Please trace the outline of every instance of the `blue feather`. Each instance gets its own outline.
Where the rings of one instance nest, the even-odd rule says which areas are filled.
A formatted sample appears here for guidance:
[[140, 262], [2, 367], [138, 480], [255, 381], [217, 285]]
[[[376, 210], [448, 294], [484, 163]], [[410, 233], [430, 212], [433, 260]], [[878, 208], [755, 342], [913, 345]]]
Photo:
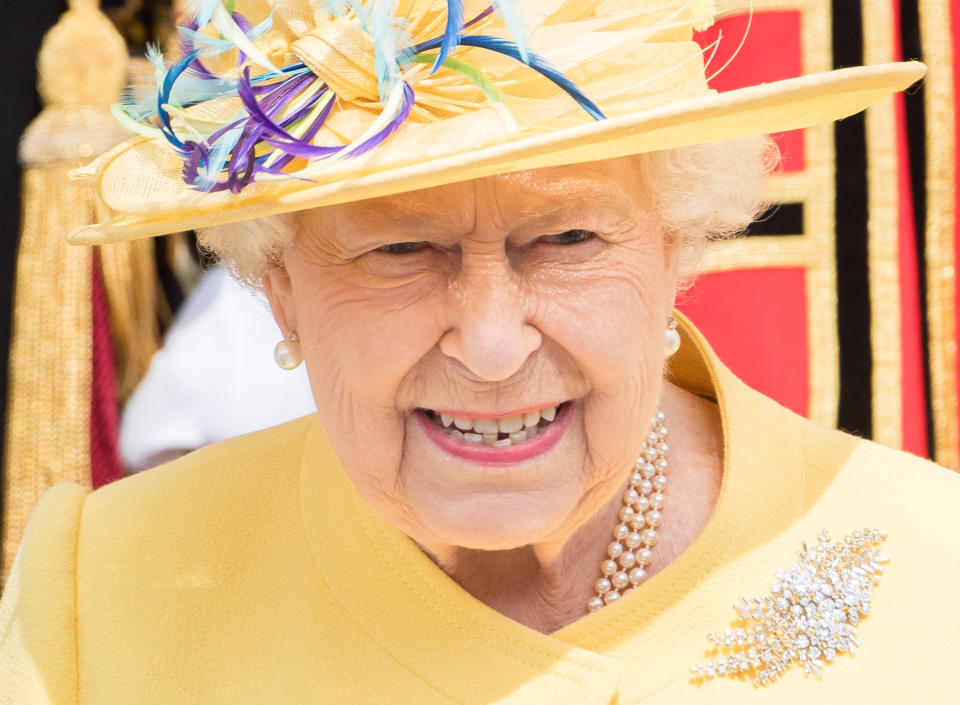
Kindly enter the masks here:
[[161, 129], [168, 141], [177, 149], [185, 152], [185, 144], [174, 134], [169, 115], [163, 106], [170, 102], [170, 96], [175, 83], [180, 76], [197, 57], [198, 52], [196, 51], [183, 57], [167, 71], [157, 96], [157, 113], [161, 121]]
[[528, 64], [530, 63], [530, 57], [527, 46], [525, 26], [522, 23], [514, 1], [515, 0], [492, 0], [492, 5], [501, 17], [506, 25], [516, 43], [519, 54], [520, 60]]
[[464, 7], [463, 0], [447, 0], [447, 22], [440, 50], [432, 66], [430, 73], [434, 73], [443, 63], [460, 42], [464, 27]]
[[[561, 72], [554, 68], [540, 56], [534, 53], [527, 53], [528, 60], [524, 61], [520, 48], [517, 44], [508, 40], [493, 36], [465, 34], [460, 40], [460, 45], [481, 48], [502, 54], [527, 64], [533, 69], [550, 80], [567, 93], [593, 117], [598, 120], [606, 117], [600, 109], [569, 79]], [[442, 38], [438, 38], [415, 45], [411, 50], [416, 54], [436, 49], [442, 45]]]
[[192, 15], [197, 26], [202, 28], [209, 23], [216, 8], [220, 4], [220, 0], [188, 0], [186, 7], [187, 12]]

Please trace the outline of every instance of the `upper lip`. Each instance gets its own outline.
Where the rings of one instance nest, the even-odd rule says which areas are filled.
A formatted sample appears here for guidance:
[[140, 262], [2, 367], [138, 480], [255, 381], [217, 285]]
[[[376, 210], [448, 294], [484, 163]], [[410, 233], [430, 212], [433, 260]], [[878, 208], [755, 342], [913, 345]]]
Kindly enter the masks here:
[[421, 407], [439, 414], [445, 414], [453, 417], [478, 419], [483, 418], [506, 418], [523, 414], [554, 406], [559, 406], [565, 402], [559, 401], [555, 401], [534, 405], [526, 406], [522, 408], [506, 411], [484, 412], [456, 410], [427, 407]]

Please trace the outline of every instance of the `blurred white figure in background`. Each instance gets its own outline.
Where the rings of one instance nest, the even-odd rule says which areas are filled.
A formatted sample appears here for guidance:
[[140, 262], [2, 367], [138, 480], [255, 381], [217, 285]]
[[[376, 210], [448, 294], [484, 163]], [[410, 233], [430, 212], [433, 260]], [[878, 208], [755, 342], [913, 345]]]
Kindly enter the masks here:
[[219, 267], [212, 267], [188, 297], [168, 332], [162, 349], [153, 358], [148, 372], [123, 409], [119, 444], [124, 464], [131, 472], [153, 467], [207, 444], [289, 421], [316, 411], [304, 365], [290, 372], [279, 369], [274, 361], [273, 350], [279, 331], [266, 305]]

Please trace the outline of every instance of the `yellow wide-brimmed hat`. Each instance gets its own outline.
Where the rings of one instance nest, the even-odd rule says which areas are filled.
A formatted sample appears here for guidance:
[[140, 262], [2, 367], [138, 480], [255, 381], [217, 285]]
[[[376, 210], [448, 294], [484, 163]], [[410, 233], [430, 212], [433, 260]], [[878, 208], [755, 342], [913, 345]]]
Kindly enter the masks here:
[[191, 0], [189, 24], [180, 28], [183, 56], [170, 66], [156, 51], [151, 54], [156, 74], [132, 88], [114, 114], [139, 135], [73, 174], [90, 182], [101, 203], [104, 222], [73, 232], [71, 243], [100, 244], [228, 223], [256, 217], [393, 194], [514, 171], [599, 160], [757, 134], [802, 128], [846, 117], [919, 80], [926, 67], [915, 61], [836, 70], [719, 93], [707, 87], [714, 47], [700, 48], [692, 34], [714, 22], [714, 3], [705, 0], [531, 0], [357, 0]]

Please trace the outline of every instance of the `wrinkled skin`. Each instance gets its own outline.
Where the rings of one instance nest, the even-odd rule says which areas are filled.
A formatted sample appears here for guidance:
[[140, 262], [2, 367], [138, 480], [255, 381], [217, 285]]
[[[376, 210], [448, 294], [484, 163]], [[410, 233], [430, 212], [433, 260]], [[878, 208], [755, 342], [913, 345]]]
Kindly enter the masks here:
[[[671, 559], [695, 537], [710, 515], [719, 486], [721, 445], [716, 407], [664, 382], [663, 331], [675, 300], [678, 252], [644, 205], [644, 188], [634, 161], [624, 159], [510, 174], [302, 213], [297, 237], [279, 268], [267, 273], [263, 284], [281, 329], [298, 332], [319, 414], [331, 443], [353, 483], [373, 509], [416, 541], [458, 582], [492, 607], [534, 628], [549, 633], [582, 615], [620, 505], [619, 497], [661, 397], [671, 433], [669, 504], [653, 570]], [[573, 418], [562, 438], [541, 456], [503, 467], [483, 466], [452, 456], [429, 439], [413, 414], [417, 408], [462, 410], [465, 416], [544, 406], [572, 400]]]

